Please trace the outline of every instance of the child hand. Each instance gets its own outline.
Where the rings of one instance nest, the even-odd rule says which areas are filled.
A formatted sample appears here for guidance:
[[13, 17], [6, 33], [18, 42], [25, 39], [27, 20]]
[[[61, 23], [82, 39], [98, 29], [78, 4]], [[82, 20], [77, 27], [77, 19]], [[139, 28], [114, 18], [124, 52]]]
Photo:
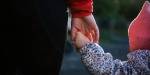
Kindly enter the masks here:
[[87, 43], [91, 42], [93, 41], [91, 41], [84, 35], [80, 32], [77, 32], [76, 37], [75, 44], [77, 49], [79, 49], [85, 46]]

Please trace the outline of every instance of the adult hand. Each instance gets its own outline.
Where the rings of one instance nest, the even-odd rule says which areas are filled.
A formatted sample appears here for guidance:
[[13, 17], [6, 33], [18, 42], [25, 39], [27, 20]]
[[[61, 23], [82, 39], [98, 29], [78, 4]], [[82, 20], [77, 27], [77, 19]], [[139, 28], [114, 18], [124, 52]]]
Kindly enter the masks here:
[[77, 49], [80, 49], [86, 45], [86, 44], [90, 42], [90, 40], [84, 35], [80, 32], [77, 32], [76, 35], [76, 41], [73, 43], [75, 44]]
[[77, 32], [81, 32], [83, 34], [87, 37], [88, 37], [89, 40], [95, 43], [98, 43], [99, 39], [99, 30], [94, 18], [92, 14], [91, 15], [83, 17], [77, 18], [72, 18], [72, 23], [71, 32], [71, 36], [73, 44], [76, 46], [74, 43], [76, 39], [76, 36]]

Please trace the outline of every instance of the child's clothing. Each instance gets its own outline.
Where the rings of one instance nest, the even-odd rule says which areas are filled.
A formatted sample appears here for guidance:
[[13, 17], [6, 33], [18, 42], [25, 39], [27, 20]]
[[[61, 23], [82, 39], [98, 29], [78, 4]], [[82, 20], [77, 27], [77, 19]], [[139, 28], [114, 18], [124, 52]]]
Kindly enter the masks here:
[[105, 53], [101, 46], [100, 46], [96, 43], [90, 43], [86, 44], [83, 48], [82, 47], [80, 51], [81, 57], [82, 62], [83, 62], [91, 73], [95, 75], [150, 75], [150, 50], [137, 50], [133, 52], [131, 52], [127, 55], [128, 59], [127, 61], [122, 61], [118, 59], [114, 60], [112, 55], [109, 53]]

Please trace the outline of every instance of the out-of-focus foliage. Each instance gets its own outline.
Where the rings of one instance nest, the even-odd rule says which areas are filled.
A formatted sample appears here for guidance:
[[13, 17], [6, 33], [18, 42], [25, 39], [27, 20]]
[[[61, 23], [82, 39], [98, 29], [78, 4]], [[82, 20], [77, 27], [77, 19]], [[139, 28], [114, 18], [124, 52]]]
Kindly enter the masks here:
[[[127, 32], [128, 26], [133, 19], [137, 16], [143, 4], [146, 0], [94, 0], [94, 14], [96, 18], [97, 22], [100, 27], [101, 33], [103, 36], [100, 36], [105, 38], [107, 37], [113, 38], [112, 37], [117, 34], [118, 35], [125, 37], [127, 37]], [[104, 34], [105, 36], [106, 31], [110, 34], [108, 35], [107, 33], [106, 37], [105, 37]], [[104, 30], [105, 32], [103, 32]]]
[[144, 2], [146, 0], [94, 0], [94, 11], [95, 11], [94, 13], [98, 16], [102, 18], [109, 18], [109, 19], [121, 16], [129, 20], [131, 19], [129, 18], [134, 18], [136, 16], [139, 11], [139, 10]]

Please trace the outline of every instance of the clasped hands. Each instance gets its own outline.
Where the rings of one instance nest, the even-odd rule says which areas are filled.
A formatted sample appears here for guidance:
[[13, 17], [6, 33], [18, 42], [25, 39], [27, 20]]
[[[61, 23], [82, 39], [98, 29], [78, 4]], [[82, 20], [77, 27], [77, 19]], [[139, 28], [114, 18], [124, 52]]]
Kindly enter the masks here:
[[99, 30], [94, 18], [92, 14], [91, 15], [83, 17], [77, 18], [72, 18], [71, 25], [72, 23], [71, 30], [71, 36], [72, 42], [76, 49], [78, 49], [82, 48], [85, 44], [89, 42], [98, 43], [99, 41]]

